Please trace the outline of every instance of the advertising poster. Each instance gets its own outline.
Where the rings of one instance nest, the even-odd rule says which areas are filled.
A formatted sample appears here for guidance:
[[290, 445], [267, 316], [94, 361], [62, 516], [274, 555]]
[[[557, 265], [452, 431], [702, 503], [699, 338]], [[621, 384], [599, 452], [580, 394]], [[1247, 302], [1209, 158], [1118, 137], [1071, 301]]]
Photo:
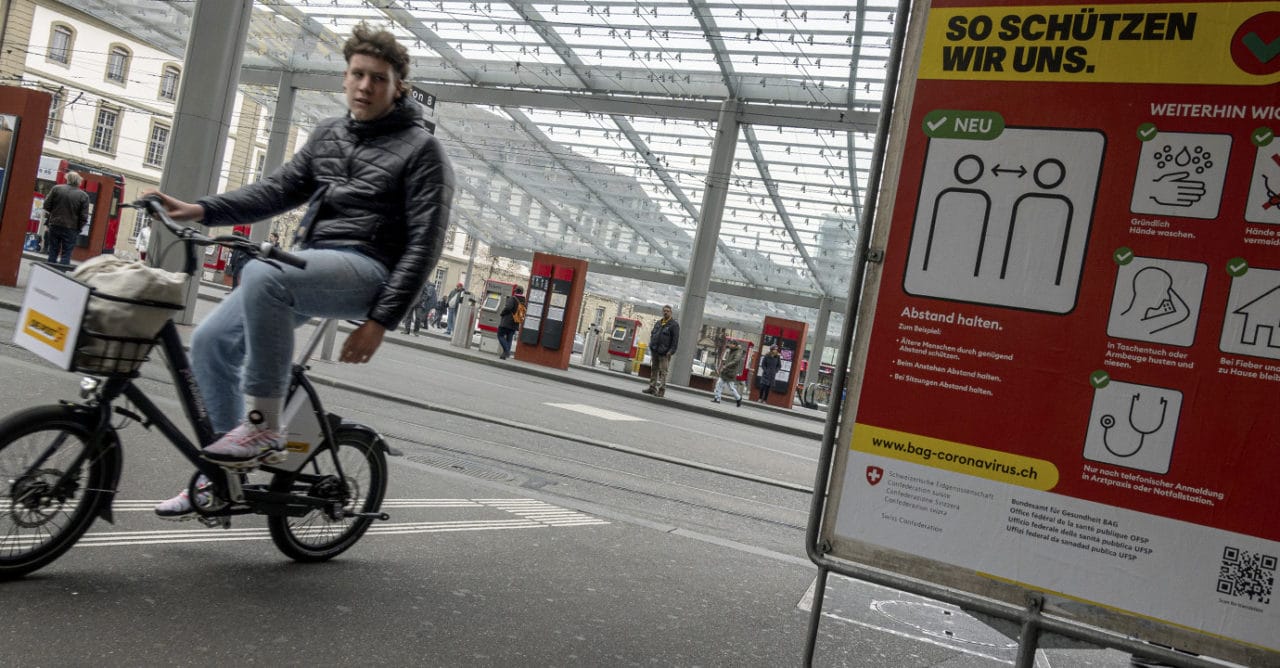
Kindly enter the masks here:
[[935, 0], [925, 16], [914, 93], [901, 109], [900, 164], [890, 218], [876, 221], [884, 262], [864, 301], [875, 306], [870, 326], [860, 321], [856, 403], [831, 530], [840, 539], [921, 556], [988, 578], [1274, 651], [1280, 651], [1280, 603], [1274, 590], [1280, 546], [1280, 138], [1280, 6], [1273, 2], [1028, 3]]
[[74, 355], [86, 306], [90, 295], [90, 288], [60, 272], [41, 264], [33, 264], [14, 334], [15, 343], [63, 369], [70, 369]]
[[12, 161], [13, 151], [16, 144], [16, 137], [19, 119], [16, 115], [0, 114], [0, 210], [2, 210], [8, 189], [8, 178]]

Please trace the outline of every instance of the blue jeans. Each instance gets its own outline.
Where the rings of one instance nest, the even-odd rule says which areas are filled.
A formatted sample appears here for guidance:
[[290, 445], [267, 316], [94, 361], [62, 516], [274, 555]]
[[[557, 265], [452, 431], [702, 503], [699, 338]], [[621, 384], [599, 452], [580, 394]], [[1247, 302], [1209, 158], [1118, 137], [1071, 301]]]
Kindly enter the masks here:
[[78, 237], [78, 229], [51, 225], [47, 227], [47, 262], [52, 263], [70, 264], [72, 252]]
[[502, 357], [509, 357], [511, 350], [512, 340], [517, 330], [513, 329], [508, 329], [499, 327], [497, 331], [497, 339], [502, 351]]
[[388, 271], [380, 262], [352, 250], [322, 249], [296, 252], [309, 263], [305, 270], [281, 264], [278, 268], [263, 261], [251, 261], [242, 269], [240, 285], [195, 329], [191, 341], [192, 366], [215, 433], [227, 432], [241, 422], [245, 412], [244, 395], [266, 398], [284, 398], [289, 383], [294, 347], [294, 330], [312, 318], [364, 319], [387, 279]]
[[459, 308], [457, 305], [452, 307], [448, 307], [448, 319], [446, 325], [446, 335], [452, 335]]

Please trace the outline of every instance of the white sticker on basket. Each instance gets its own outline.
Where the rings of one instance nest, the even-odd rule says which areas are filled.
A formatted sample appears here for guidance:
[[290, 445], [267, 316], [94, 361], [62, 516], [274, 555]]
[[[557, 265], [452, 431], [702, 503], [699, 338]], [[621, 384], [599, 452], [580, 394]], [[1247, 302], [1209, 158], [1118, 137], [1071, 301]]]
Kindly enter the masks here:
[[64, 369], [70, 369], [90, 291], [89, 287], [55, 270], [40, 264], [33, 263], [14, 336], [14, 343]]

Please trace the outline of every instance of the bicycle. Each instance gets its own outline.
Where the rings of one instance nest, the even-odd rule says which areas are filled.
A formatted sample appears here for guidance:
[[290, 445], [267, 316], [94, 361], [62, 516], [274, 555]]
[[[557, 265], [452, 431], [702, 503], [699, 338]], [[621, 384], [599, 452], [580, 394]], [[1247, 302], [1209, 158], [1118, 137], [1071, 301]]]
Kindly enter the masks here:
[[[331, 320], [319, 327], [295, 360], [283, 420], [289, 427], [284, 461], [260, 466], [258, 470], [271, 476], [267, 483], [252, 483], [246, 473], [231, 471], [201, 458], [200, 449], [216, 440], [175, 323], [170, 316], [154, 338], [120, 337], [101, 332], [80, 331], [70, 369], [88, 374], [80, 383], [80, 400], [26, 409], [0, 420], [0, 581], [17, 578], [48, 565], [70, 549], [98, 517], [113, 524], [112, 507], [124, 463], [119, 431], [132, 421], [160, 432], [196, 469], [187, 487], [196, 518], [209, 527], [229, 528], [233, 515], [265, 514], [273, 542], [286, 556], [301, 562], [324, 562], [351, 548], [374, 521], [390, 519], [380, 508], [386, 492], [388, 443], [373, 429], [327, 412], [305, 371]], [[258, 245], [236, 235], [209, 237], [170, 219], [155, 199], [143, 199], [126, 206], [144, 208], [152, 218], [160, 220], [185, 246], [188, 277], [196, 270], [196, 248], [213, 245], [245, 251], [255, 258], [305, 267], [305, 261], [269, 244]], [[181, 404], [200, 446], [192, 442], [134, 382], [152, 350], [159, 345]], [[91, 291], [91, 296], [148, 308], [181, 309], [180, 305], [112, 296]], [[123, 398], [131, 408], [114, 405]]]

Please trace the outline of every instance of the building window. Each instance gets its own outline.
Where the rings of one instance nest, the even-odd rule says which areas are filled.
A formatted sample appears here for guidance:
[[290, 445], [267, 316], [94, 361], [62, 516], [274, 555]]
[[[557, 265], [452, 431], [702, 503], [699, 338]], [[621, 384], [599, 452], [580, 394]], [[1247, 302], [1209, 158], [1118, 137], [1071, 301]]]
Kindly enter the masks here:
[[122, 46], [112, 46], [109, 52], [107, 64], [106, 76], [106, 80], [121, 84], [125, 84], [130, 60], [130, 52]]
[[596, 311], [594, 320], [594, 324], [598, 326], [602, 325], [604, 320], [606, 308], [604, 307], [596, 307]]
[[439, 266], [435, 271], [435, 276], [432, 282], [437, 288], [438, 299], [442, 298], [440, 294], [447, 279], [447, 269]]
[[265, 166], [265, 160], [266, 156], [265, 152], [258, 152], [256, 155], [253, 173], [250, 182], [256, 182], [261, 180]]
[[53, 25], [51, 32], [47, 55], [48, 60], [66, 65], [70, 63], [71, 52], [74, 39], [74, 32], [68, 27], [64, 25]]
[[144, 164], [155, 167], [161, 167], [165, 158], [170, 132], [170, 128], [164, 125], [157, 123], [153, 123], [145, 155]]
[[106, 153], [114, 153], [115, 149], [120, 112], [118, 108], [103, 105], [99, 107], [93, 130], [93, 136], [90, 149]]
[[180, 71], [178, 67], [171, 65], [166, 65], [163, 69], [160, 83], [159, 98], [164, 100], [175, 101], [177, 96]]
[[52, 91], [52, 100], [50, 106], [46, 130], [46, 137], [56, 139], [59, 134], [62, 115], [62, 105], [64, 100], [64, 96], [61, 90]]

